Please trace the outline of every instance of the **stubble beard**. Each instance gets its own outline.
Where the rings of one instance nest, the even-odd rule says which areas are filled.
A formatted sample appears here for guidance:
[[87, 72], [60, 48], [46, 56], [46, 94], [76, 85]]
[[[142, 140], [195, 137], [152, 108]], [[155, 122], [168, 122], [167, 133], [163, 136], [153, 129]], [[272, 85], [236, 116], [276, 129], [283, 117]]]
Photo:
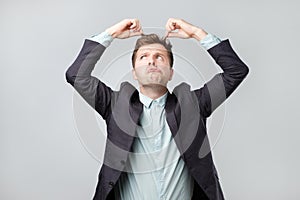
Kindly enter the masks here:
[[163, 74], [156, 72], [152, 72], [154, 73], [150, 73], [144, 85], [159, 87], [166, 87], [167, 83], [167, 82], [163, 80], [162, 75]]
[[157, 90], [157, 89], [160, 90], [164, 88], [166, 88], [166, 84], [162, 83], [162, 80], [159, 74], [152, 73], [144, 80], [146, 81], [141, 82], [140, 85], [141, 86], [145, 88], [151, 89], [150, 88]]

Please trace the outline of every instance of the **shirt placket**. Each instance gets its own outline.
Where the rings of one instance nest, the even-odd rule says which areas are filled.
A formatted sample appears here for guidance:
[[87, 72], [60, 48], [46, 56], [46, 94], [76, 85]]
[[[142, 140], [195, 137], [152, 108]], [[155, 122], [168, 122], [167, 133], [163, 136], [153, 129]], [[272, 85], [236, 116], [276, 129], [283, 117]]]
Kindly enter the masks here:
[[[155, 152], [156, 151], [158, 151], [162, 149], [163, 143], [161, 135], [161, 134], [162, 133], [157, 131], [162, 129], [160, 120], [160, 117], [162, 110], [161, 106], [155, 101], [153, 101], [151, 107], [150, 114], [152, 122], [152, 129], [157, 133], [152, 133], [155, 134], [154, 141]], [[164, 188], [164, 176], [163, 169], [158, 169], [160, 170], [154, 171], [157, 185], [157, 189], [159, 192], [159, 198], [160, 200], [164, 200], [165, 199]], [[161, 158], [157, 158], [155, 159], [159, 159]]]

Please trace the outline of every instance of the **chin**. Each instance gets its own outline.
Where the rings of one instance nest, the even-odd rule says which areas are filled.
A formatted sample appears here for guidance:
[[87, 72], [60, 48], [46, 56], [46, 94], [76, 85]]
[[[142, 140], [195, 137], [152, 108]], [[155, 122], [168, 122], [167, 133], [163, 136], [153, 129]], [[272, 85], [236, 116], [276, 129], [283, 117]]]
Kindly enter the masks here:
[[164, 84], [160, 82], [150, 82], [146, 84], [144, 84], [144, 86], [153, 87], [166, 87], [166, 84]]

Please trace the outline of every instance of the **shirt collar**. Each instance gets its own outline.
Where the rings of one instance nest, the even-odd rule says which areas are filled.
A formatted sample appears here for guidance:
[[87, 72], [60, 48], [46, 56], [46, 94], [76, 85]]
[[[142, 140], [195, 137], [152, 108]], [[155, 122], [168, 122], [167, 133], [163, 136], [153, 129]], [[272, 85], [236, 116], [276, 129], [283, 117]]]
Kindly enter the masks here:
[[152, 102], [155, 102], [162, 107], [164, 107], [166, 102], [168, 92], [167, 92], [163, 95], [160, 97], [156, 99], [154, 99], [154, 100], [149, 97], [145, 95], [140, 92], [139, 91], [139, 96], [140, 100], [143, 104], [145, 107], [150, 108], [152, 104]]

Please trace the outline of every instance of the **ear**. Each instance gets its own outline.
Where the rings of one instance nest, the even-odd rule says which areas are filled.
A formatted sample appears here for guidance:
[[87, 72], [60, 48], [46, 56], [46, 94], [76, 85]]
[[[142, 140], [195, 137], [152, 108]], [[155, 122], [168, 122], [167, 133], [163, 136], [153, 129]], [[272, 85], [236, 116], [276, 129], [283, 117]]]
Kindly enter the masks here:
[[169, 69], [171, 70], [170, 73], [169, 81], [171, 81], [173, 77], [174, 73], [174, 69], [173, 68]]
[[132, 74], [134, 79], [137, 80], [136, 71], [135, 73], [135, 68], [132, 69]]

